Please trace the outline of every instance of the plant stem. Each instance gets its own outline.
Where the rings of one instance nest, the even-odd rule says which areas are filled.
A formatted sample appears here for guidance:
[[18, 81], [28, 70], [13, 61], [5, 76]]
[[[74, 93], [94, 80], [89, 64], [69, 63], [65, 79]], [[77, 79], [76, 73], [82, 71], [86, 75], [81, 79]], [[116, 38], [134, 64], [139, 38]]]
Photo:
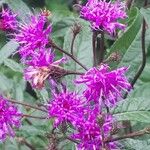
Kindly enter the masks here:
[[134, 1], [135, 0], [126, 0], [126, 5], [128, 9], [130, 9]]
[[100, 53], [99, 55], [100, 55], [98, 64], [102, 63], [104, 58], [105, 50], [104, 36], [104, 31], [101, 31], [100, 45], [100, 51], [99, 49]]
[[97, 63], [96, 58], [96, 41], [97, 35], [96, 31], [93, 31], [92, 40], [93, 54], [93, 66], [96, 66]]
[[116, 137], [111, 139], [112, 138], [110, 138], [104, 141], [107, 143], [108, 142], [112, 142], [124, 139], [129, 138], [138, 137], [139, 136], [143, 136], [145, 134], [150, 134], [150, 128], [145, 128], [145, 129], [131, 133], [124, 135], [120, 137]]
[[76, 58], [71, 54], [61, 48], [51, 41], [52, 42], [50, 42], [52, 46], [61, 52], [65, 54], [71, 58], [79, 65], [87, 71], [88, 70], [82, 63], [77, 60], [77, 58]]
[[73, 34], [73, 38], [71, 44], [71, 54], [74, 55], [74, 50], [73, 52], [74, 48], [73, 50], [74, 46], [75, 39], [77, 34]]
[[45, 112], [47, 112], [47, 111], [38, 107], [30, 105], [31, 104], [28, 104], [14, 100], [12, 100], [8, 99], [9, 102], [21, 105], [31, 108]]
[[68, 72], [67, 70], [65, 75], [81, 75], [85, 74], [81, 72], [71, 71], [68, 70]]
[[46, 119], [48, 117], [42, 117], [29, 115], [27, 114], [23, 114], [22, 117], [25, 117], [37, 119]]

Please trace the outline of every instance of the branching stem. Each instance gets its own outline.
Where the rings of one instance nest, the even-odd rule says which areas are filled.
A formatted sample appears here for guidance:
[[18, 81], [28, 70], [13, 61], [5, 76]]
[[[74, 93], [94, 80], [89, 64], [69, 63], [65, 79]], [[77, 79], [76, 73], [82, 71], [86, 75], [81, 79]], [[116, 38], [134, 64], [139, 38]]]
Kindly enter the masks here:
[[47, 111], [36, 106], [33, 106], [29, 104], [21, 102], [14, 100], [12, 100], [8, 99], [9, 102], [17, 104], [31, 108], [45, 112], [47, 112]]

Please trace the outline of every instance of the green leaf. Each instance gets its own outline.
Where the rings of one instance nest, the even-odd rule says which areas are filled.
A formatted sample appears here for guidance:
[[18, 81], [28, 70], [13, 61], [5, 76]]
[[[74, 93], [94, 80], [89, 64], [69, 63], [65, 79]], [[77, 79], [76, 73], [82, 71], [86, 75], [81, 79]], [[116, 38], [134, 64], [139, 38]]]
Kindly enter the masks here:
[[127, 120], [142, 122], [146, 123], [150, 123], [150, 100], [142, 97], [138, 97], [140, 98], [128, 98], [124, 100], [124, 101], [119, 104], [118, 105], [113, 111], [114, 116], [118, 121]]
[[124, 139], [126, 140], [122, 140], [121, 144], [122, 142], [123, 146], [122, 150], [149, 150], [150, 148], [150, 143], [147, 141], [139, 140], [135, 139], [137, 140], [133, 139]]
[[22, 65], [11, 59], [8, 58], [4, 60], [4, 64], [8, 67], [14, 71], [19, 72], [23, 73], [21, 72], [23, 72], [23, 68]]
[[[79, 19], [78, 21], [82, 26], [82, 30], [77, 36], [75, 40], [74, 47], [74, 54], [78, 60], [88, 68], [91, 68], [93, 64], [92, 65], [93, 60], [92, 47], [92, 33], [88, 23]], [[66, 34], [64, 40], [64, 44], [63, 48], [70, 53], [71, 48], [71, 44], [73, 36], [73, 35], [71, 27]], [[71, 59], [70, 57], [68, 63], [63, 66], [67, 69], [79, 72], [85, 72], [85, 70]], [[75, 79], [75, 76], [71, 75], [72, 76], [67, 76], [66, 78], [68, 85], [71, 85], [73, 90], [74, 88], [74, 86], [72, 81]], [[79, 88], [78, 90], [81, 88], [77, 87]]]
[[[6, 92], [6, 93], [12, 89], [13, 85], [13, 84], [12, 80], [8, 78], [4, 75], [1, 73], [0, 76], [0, 92], [5, 92]], [[1, 94], [2, 93], [0, 93], [0, 94]]]
[[64, 37], [69, 29], [73, 24], [75, 22], [75, 18], [71, 17], [63, 17], [63, 18], [53, 23], [53, 36], [54, 38], [59, 37]]
[[16, 44], [16, 42], [12, 40], [10, 41], [5, 45], [1, 48], [0, 53], [0, 64], [2, 64], [4, 60], [10, 56], [13, 52], [17, 50], [18, 46], [19, 46], [17, 42]]
[[150, 26], [150, 18], [149, 20], [150, 12], [150, 8], [141, 8], [140, 13], [141, 11], [141, 13], [144, 17], [148, 25], [149, 24]]
[[130, 17], [131, 15], [132, 19], [134, 15], [134, 19], [133, 21], [127, 29], [125, 33], [117, 40], [115, 42], [110, 49], [109, 55], [110, 54], [113, 52], [118, 51], [123, 55], [125, 54], [132, 43], [137, 35], [140, 29], [141, 25], [141, 17], [140, 12], [138, 8], [133, 8], [130, 13]]
[[149, 97], [150, 97], [150, 90], [149, 92], [150, 87], [150, 83], [146, 83], [142, 85], [134, 89], [134, 90], [131, 94], [131, 96], [136, 98], [141, 97], [145, 98], [145, 99]]
[[21, 20], [26, 21], [28, 19], [27, 15], [31, 15], [32, 13], [27, 5], [21, 0], [5, 0], [5, 3], [7, 3], [11, 9], [15, 12], [17, 12], [15, 13], [19, 15], [18, 16]]

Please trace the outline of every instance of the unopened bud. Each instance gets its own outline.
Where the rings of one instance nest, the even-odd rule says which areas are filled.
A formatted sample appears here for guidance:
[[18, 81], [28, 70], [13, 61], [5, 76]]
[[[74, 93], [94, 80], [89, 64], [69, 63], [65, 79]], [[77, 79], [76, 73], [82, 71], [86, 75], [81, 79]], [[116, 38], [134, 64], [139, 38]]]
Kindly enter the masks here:
[[80, 4], [74, 4], [73, 6], [73, 10], [78, 13], [79, 13], [82, 7]]
[[52, 15], [51, 11], [50, 11], [45, 8], [42, 10], [41, 9], [41, 14], [44, 16], [49, 17], [53, 16]]
[[150, 134], [150, 127], [146, 127], [148, 128], [145, 128], [145, 132], [148, 134]]
[[104, 123], [105, 119], [104, 120], [104, 115], [100, 114], [99, 116], [98, 114], [97, 121], [100, 127], [102, 127]]
[[105, 60], [103, 61], [106, 62], [114, 62], [122, 60], [121, 59], [121, 54], [118, 52], [114, 52]]
[[82, 28], [81, 24], [77, 23], [75, 23], [72, 27], [72, 31], [74, 35], [77, 35], [79, 33], [81, 33], [79, 32], [83, 29]]

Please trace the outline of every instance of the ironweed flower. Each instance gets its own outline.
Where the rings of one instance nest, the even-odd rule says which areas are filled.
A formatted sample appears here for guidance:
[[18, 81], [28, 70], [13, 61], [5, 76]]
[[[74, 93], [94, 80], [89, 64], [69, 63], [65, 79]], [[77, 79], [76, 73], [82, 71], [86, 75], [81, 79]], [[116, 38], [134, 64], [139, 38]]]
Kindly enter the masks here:
[[65, 63], [66, 62], [66, 58], [63, 57], [62, 59], [55, 61], [54, 60], [54, 53], [52, 53], [50, 49], [41, 48], [40, 51], [40, 53], [37, 52], [37, 54], [35, 51], [34, 55], [31, 60], [29, 60], [26, 62], [28, 66], [25, 70], [24, 73], [25, 79], [30, 81], [33, 87], [39, 89], [43, 88], [45, 80], [49, 78], [50, 79], [57, 79], [63, 76], [66, 72], [63, 68], [59, 66], [61, 63]]
[[35, 16], [30, 16], [30, 20], [29, 23], [23, 23], [25, 24], [20, 23], [18, 33], [15, 34], [15, 40], [20, 44], [20, 48], [19, 53], [21, 54], [22, 58], [22, 59], [26, 59], [31, 57], [36, 54], [34, 53], [37, 51], [38, 51], [43, 48], [48, 44], [48, 40], [49, 34], [50, 34], [52, 29], [51, 25], [47, 25], [47, 16], [43, 15], [43, 13], [40, 14]]
[[88, 100], [92, 100], [99, 103], [100, 105], [103, 103], [107, 105], [108, 107], [112, 107], [116, 105], [116, 104], [122, 97], [122, 93], [123, 91], [127, 91], [131, 89], [131, 86], [128, 81], [126, 77], [125, 76], [126, 71], [127, 73], [128, 68], [124, 67], [111, 71], [110, 70], [108, 66], [109, 65], [102, 64], [99, 68], [94, 67], [89, 70], [77, 80], [76, 81], [77, 84], [83, 83], [86, 84], [86, 90], [84, 91], [84, 95], [87, 99]]
[[66, 122], [70, 123], [76, 127], [82, 122], [82, 120], [84, 113], [84, 104], [80, 97], [75, 93], [66, 91], [64, 91], [58, 94], [55, 94], [53, 99], [49, 102], [48, 109], [50, 119], [51, 118], [55, 118], [54, 126], [57, 126], [61, 124], [62, 123]]
[[[74, 133], [71, 137], [74, 139], [79, 141], [79, 144], [77, 144], [77, 149], [80, 150], [97, 150], [102, 149], [102, 135], [103, 135], [105, 139], [109, 137], [113, 126], [113, 119], [111, 115], [103, 115], [103, 122], [100, 126], [99, 123], [98, 125], [97, 118], [99, 114], [100, 113], [98, 108], [95, 107], [93, 110], [89, 110], [84, 119], [84, 120], [78, 129], [76, 133]], [[110, 143], [107, 143], [105, 146], [105, 148], [112, 150], [114, 150], [117, 148], [117, 144], [114, 142]]]
[[0, 17], [0, 30], [7, 31], [9, 31], [16, 30], [18, 22], [17, 21], [16, 17], [17, 15], [12, 12], [9, 8], [5, 8], [3, 7], [1, 8]]
[[15, 136], [15, 132], [14, 132], [13, 128], [19, 128], [19, 127], [21, 124], [21, 118], [22, 114], [17, 110], [17, 107], [16, 107], [1, 96], [0, 97], [0, 141], [4, 141], [7, 137], [8, 136], [14, 137]]
[[127, 16], [125, 10], [125, 4], [121, 2], [118, 0], [115, 2], [106, 2], [106, 0], [88, 0], [87, 4], [84, 6], [82, 6], [82, 8], [80, 12], [81, 17], [86, 20], [90, 22], [91, 23], [91, 27], [95, 30], [104, 30], [111, 34], [115, 33], [116, 29], [124, 29], [125, 27], [125, 25], [123, 24], [118, 22], [118, 19], [125, 19]]

